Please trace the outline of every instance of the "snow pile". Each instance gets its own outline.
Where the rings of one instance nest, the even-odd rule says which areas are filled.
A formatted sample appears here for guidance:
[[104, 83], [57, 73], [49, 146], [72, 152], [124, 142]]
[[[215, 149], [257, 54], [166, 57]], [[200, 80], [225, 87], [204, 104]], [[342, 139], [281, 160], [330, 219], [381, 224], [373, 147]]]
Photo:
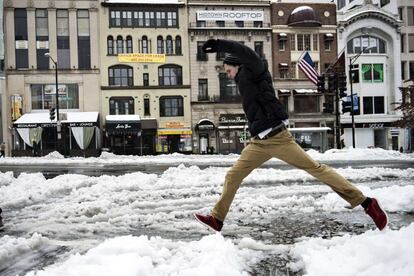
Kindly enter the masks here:
[[238, 247], [230, 240], [226, 240], [219, 234], [204, 237], [200, 240], [187, 242], [181, 241], [174, 241], [157, 237], [138, 236], [140, 237], [128, 236], [117, 237], [107, 240], [89, 251], [84, 255], [72, 255], [68, 260], [61, 264], [56, 264], [37, 272], [30, 272], [27, 276], [67, 276], [92, 275], [109, 276], [118, 275], [127, 276], [146, 275], [150, 276], [155, 275], [224, 275], [228, 276], [249, 275], [249, 266], [258, 261], [260, 257], [260, 252]]
[[363, 234], [356, 236], [346, 235], [342, 237], [337, 237], [327, 240], [320, 238], [315, 238], [300, 242], [295, 244], [290, 253], [296, 260], [290, 267], [295, 271], [304, 270], [307, 276], [328, 276], [332, 275], [341, 276], [364, 275], [368, 276], [373, 275], [414, 275], [414, 263], [412, 259], [414, 255], [414, 222], [408, 226], [404, 227], [397, 231], [387, 229], [385, 232], [376, 231], [368, 231]]
[[58, 152], [56, 151], [54, 151], [52, 152], [42, 158], [49, 159], [64, 159], [64, 156]]

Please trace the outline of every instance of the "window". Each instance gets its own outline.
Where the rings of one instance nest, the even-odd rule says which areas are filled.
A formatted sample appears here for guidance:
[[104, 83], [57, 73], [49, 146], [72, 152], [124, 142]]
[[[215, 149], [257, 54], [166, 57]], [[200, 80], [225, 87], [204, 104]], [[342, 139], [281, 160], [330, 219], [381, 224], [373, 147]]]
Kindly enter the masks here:
[[255, 41], [254, 44], [254, 49], [257, 54], [261, 57], [265, 56], [264, 55], [263, 48], [263, 42], [261, 41]]
[[357, 54], [361, 53], [365, 48], [372, 47], [374, 47], [367, 51], [367, 53], [386, 53], [386, 45], [385, 41], [379, 38], [371, 36], [359, 36], [348, 41], [347, 45], [347, 49], [348, 53], [353, 54], [351, 53]]
[[296, 35], [292, 34], [290, 36], [290, 47], [291, 51], [295, 51], [296, 49], [296, 43], [295, 36]]
[[380, 3], [381, 7], [382, 7], [390, 3], [390, 0], [381, 0]]
[[408, 26], [414, 26], [414, 7], [407, 7], [407, 16]]
[[253, 27], [258, 28], [262, 28], [263, 26], [263, 22], [261, 21], [254, 21], [253, 23]]
[[298, 94], [294, 96], [294, 111], [298, 113], [315, 113], [320, 112], [319, 103], [319, 96], [309, 95], [298, 95]]
[[167, 15], [167, 26], [170, 27], [177, 26], [177, 12], [168, 12]]
[[220, 95], [220, 99], [225, 101], [228, 100], [232, 101], [240, 98], [240, 94], [239, 94], [237, 86], [234, 80], [228, 78], [226, 73], [220, 73], [219, 75]]
[[244, 21], [235, 21], [235, 26], [240, 28], [244, 27]]
[[405, 34], [401, 34], [400, 37], [401, 45], [400, 43], [401, 48], [400, 49], [401, 53], [404, 53], [405, 51]]
[[197, 20], [196, 25], [198, 27], [206, 27], [206, 21], [201, 21]]
[[68, 10], [57, 10], [56, 14], [57, 18], [57, 52], [58, 68], [70, 69], [70, 51], [69, 28], [69, 19]]
[[126, 39], [126, 53], [133, 53], [133, 47], [132, 38], [131, 36], [127, 36]]
[[163, 54], [164, 52], [164, 43], [163, 38], [162, 36], [158, 36], [157, 39], [157, 53], [159, 54]]
[[399, 7], [398, 9], [399, 19], [403, 21], [404, 21], [403, 11], [403, 7]]
[[325, 39], [324, 42], [324, 50], [327, 51], [331, 51], [332, 49], [333, 40]]
[[28, 37], [27, 28], [27, 14], [26, 9], [14, 9], [14, 20], [15, 24], [14, 28], [15, 34], [15, 49], [16, 69], [28, 68], [28, 45], [27, 41]]
[[298, 51], [302, 51], [306, 50], [307, 51], [311, 50], [311, 35], [309, 34], [297, 34], [297, 49]]
[[[56, 94], [56, 87], [54, 83], [52, 84], [35, 84], [31, 85], [31, 98], [32, 110], [47, 110], [55, 106]], [[78, 84], [59, 84], [58, 88], [59, 90], [59, 105], [61, 109], [79, 109], [79, 101]]]
[[109, 99], [110, 111], [110, 115], [123, 115], [134, 114], [134, 99], [131, 97], [112, 97]]
[[149, 53], [149, 45], [147, 36], [143, 36], [141, 42], [141, 53]]
[[169, 34], [166, 39], [166, 54], [173, 54], [173, 41], [171, 36]]
[[132, 25], [132, 11], [123, 11], [122, 14], [122, 26], [129, 27], [133, 26]]
[[175, 54], [177, 55], [181, 55], [182, 53], [182, 45], [181, 38], [180, 36], [176, 36], [175, 43]]
[[111, 17], [110, 20], [110, 26], [113, 27], [120, 27], [121, 25], [121, 12], [119, 11], [111, 11], [110, 16]]
[[291, 62], [290, 74], [291, 78], [296, 79], [297, 77], [296, 71], [296, 67], [297, 63], [295, 62]]
[[408, 34], [408, 49], [410, 53], [413, 53], [414, 51], [414, 34]]
[[355, 64], [351, 66], [352, 78], [352, 82], [355, 83], [359, 83], [359, 64]]
[[201, 41], [197, 42], [197, 61], [207, 61], [208, 59], [208, 58], [207, 54], [203, 51], [202, 46], [203, 46], [205, 42], [204, 41]]
[[373, 97], [363, 97], [363, 114], [384, 114], [385, 110], [384, 105], [384, 97], [382, 96], [377, 96]]
[[406, 61], [402, 61], [401, 64], [401, 76], [402, 80], [406, 80], [406, 76], [405, 78], [406, 72], [405, 74], [406, 70]]
[[122, 54], [123, 52], [123, 40], [122, 36], [117, 36], [116, 46], [117, 48], [117, 54]]
[[143, 86], [149, 86], [149, 73], [143, 73]]
[[318, 51], [318, 46], [319, 42], [318, 44], [319, 35], [318, 34], [314, 34], [312, 35], [313, 39], [313, 51]]
[[114, 52], [114, 43], [113, 38], [112, 36], [108, 36], [107, 41], [107, 53], [108, 55], [112, 55], [116, 54]]
[[150, 116], [150, 99], [148, 98], [144, 98], [144, 116]]
[[123, 65], [117, 65], [108, 68], [108, 74], [109, 86], [133, 86], [133, 71], [132, 67], [127, 66]]
[[383, 82], [384, 80], [383, 64], [362, 64], [362, 80], [365, 82]]
[[412, 61], [410, 61], [409, 64], [409, 77], [410, 79], [414, 79], [414, 62]]
[[342, 9], [346, 4], [346, 0], [338, 0], [337, 2], [337, 6], [338, 10]]
[[287, 79], [289, 74], [289, 68], [287, 63], [279, 63], [279, 78], [283, 79]]
[[198, 101], [203, 101], [208, 100], [208, 79], [199, 79], [198, 82]]
[[78, 63], [79, 69], [90, 69], [91, 65], [90, 56], [91, 55], [90, 48], [90, 39], [89, 16], [89, 10], [77, 10], [77, 17], [78, 39]]
[[225, 27], [225, 21], [216, 21], [216, 26], [219, 27]]
[[278, 41], [278, 50], [281, 51], [285, 51], [286, 44], [286, 40], [282, 39], [279, 38]]
[[49, 52], [49, 47], [48, 42], [49, 38], [48, 31], [48, 13], [47, 9], [36, 9], [35, 13], [36, 19], [35, 18], [36, 30], [36, 44], [37, 52], [36, 50], [37, 58], [37, 69], [49, 69], [49, 58], [45, 56], [45, 53]]
[[160, 117], [169, 117], [184, 116], [183, 99], [183, 97], [179, 96], [162, 96], [160, 99]]
[[159, 85], [162, 86], [167, 86], [182, 85], [182, 67], [175, 65], [163, 65], [158, 68]]

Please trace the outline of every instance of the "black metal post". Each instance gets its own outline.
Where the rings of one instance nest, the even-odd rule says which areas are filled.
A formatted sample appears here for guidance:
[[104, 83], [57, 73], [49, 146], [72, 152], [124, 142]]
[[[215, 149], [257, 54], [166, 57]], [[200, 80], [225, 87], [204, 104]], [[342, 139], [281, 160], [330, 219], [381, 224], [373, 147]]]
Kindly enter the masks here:
[[335, 105], [336, 114], [335, 112], [336, 118], [336, 131], [335, 136], [336, 134], [336, 139], [337, 149], [341, 149], [340, 132], [341, 131], [340, 122], [339, 104], [340, 99], [339, 96], [339, 88], [337, 85], [335, 97]]
[[[352, 58], [350, 58], [349, 71], [350, 86], [351, 98], [351, 114], [352, 132], [352, 143], [354, 149], [355, 147], [355, 130], [354, 111], [354, 107], [353, 88], [353, 84], [352, 65]], [[363, 52], [362, 50], [361, 54]], [[359, 56], [360, 55], [356, 56], [359, 57]], [[355, 59], [354, 62], [356, 59], [355, 57]]]

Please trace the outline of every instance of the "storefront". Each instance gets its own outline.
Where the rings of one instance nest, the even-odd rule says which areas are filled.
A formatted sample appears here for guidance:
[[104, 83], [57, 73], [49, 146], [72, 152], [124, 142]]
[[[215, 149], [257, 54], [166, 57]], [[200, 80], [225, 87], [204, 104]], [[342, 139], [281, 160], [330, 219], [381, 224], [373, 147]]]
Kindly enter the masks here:
[[324, 152], [329, 149], [328, 145], [327, 136], [327, 132], [331, 129], [328, 127], [305, 127], [301, 128], [289, 128], [289, 130], [292, 134], [299, 145], [305, 150], [311, 149], [316, 150], [320, 152]]
[[106, 137], [105, 146], [109, 151], [116, 154], [129, 155], [137, 155], [141, 154], [141, 145], [140, 141], [141, 131], [141, 123], [139, 115], [106, 115], [105, 135]]
[[211, 120], [207, 119], [202, 119], [196, 124], [195, 129], [197, 131], [198, 137], [198, 153], [204, 154], [208, 153], [211, 154], [215, 152], [215, 148], [213, 144], [212, 143], [212, 139], [210, 138], [214, 137], [215, 126], [213, 122]]
[[142, 132], [140, 138], [140, 155], [155, 155], [156, 153], [156, 149], [157, 127], [158, 129], [157, 120], [155, 119], [149, 119], [143, 118], [145, 119], [141, 119], [141, 124]]
[[222, 154], [236, 153], [240, 154], [243, 149], [246, 145], [250, 137], [247, 126], [247, 120], [244, 114], [221, 114], [219, 117], [219, 124], [217, 128], [218, 146], [218, 152]]
[[50, 152], [57, 151], [65, 156], [99, 156], [101, 147], [100, 134], [98, 119], [98, 112], [66, 112], [61, 114], [64, 119], [59, 122], [61, 126], [61, 139], [58, 139], [57, 132], [57, 121], [50, 121], [49, 113], [41, 112], [43, 113], [27, 113], [22, 116], [13, 123], [13, 132], [12, 137], [13, 141], [12, 156], [43, 156], [49, 154]]
[[178, 129], [168, 128], [158, 129], [157, 146], [157, 153], [173, 153], [177, 152], [182, 153], [192, 153], [192, 133], [191, 129], [187, 128]]

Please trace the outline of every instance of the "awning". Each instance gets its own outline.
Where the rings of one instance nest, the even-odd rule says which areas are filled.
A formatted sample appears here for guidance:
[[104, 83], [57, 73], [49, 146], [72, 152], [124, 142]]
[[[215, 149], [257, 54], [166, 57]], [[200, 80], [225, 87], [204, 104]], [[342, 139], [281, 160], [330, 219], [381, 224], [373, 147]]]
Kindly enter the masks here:
[[192, 130], [190, 129], [159, 129], [158, 131], [158, 135], [190, 135], [192, 134]]
[[312, 94], [317, 93], [319, 92], [315, 89], [294, 89], [293, 91], [299, 94]]
[[[24, 114], [18, 119], [13, 123], [13, 127], [18, 128], [55, 127], [56, 125], [56, 119], [53, 121], [50, 120], [48, 112], [42, 112], [40, 113], [28, 113]], [[62, 125], [67, 125], [71, 127], [82, 127], [97, 126], [99, 112], [62, 112], [62, 114], [66, 114], [66, 119], [61, 121]]]
[[284, 94], [290, 94], [290, 90], [288, 89], [278, 89], [278, 92]]
[[215, 125], [214, 124], [211, 120], [207, 119], [201, 119], [196, 125], [196, 130], [200, 131], [204, 131], [213, 130], [215, 129]]
[[108, 134], [138, 134], [141, 130], [141, 121], [139, 115], [107, 115], [106, 118], [106, 130]]

